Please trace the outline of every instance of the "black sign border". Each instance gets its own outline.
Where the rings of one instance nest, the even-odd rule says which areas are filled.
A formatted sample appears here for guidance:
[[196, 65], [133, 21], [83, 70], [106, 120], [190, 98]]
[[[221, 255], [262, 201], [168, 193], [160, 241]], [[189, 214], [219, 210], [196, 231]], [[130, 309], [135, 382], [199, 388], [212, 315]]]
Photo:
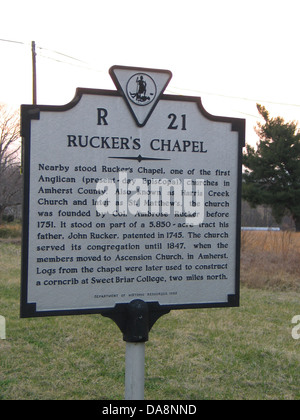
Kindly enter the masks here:
[[[23, 211], [22, 249], [21, 272], [21, 287], [20, 318], [59, 316], [93, 314], [99, 314], [109, 317], [115, 321], [123, 332], [124, 316], [128, 308], [128, 303], [120, 304], [116, 304], [114, 308], [102, 308], [36, 311], [36, 303], [29, 303], [27, 294], [28, 288], [28, 257], [30, 194], [30, 163], [31, 121], [38, 120], [40, 116], [40, 112], [63, 112], [71, 109], [77, 105], [83, 95], [113, 96], [118, 97], [124, 96], [117, 91], [99, 89], [77, 88], [73, 99], [69, 104], [56, 106], [52, 105], [21, 105], [22, 160], [24, 187]], [[160, 305], [158, 302], [147, 302], [150, 315], [149, 318], [149, 330], [157, 319], [162, 315], [174, 309], [216, 308], [231, 307], [238, 307], [240, 298], [240, 255], [241, 221], [241, 200], [242, 178], [242, 150], [245, 145], [245, 119], [217, 116], [215, 116], [207, 112], [204, 108], [200, 97], [163, 94], [159, 100], [187, 102], [195, 102], [198, 106], [200, 112], [206, 119], [217, 122], [231, 123], [232, 128], [231, 131], [238, 132], [238, 169], [237, 192], [236, 249], [235, 294], [229, 294], [227, 302], [188, 304]]]

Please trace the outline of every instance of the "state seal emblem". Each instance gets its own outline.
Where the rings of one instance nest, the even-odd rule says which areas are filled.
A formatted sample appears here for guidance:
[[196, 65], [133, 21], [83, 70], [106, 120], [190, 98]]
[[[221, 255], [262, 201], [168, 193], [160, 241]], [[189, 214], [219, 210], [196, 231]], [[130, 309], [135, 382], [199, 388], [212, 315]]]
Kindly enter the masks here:
[[110, 68], [109, 72], [119, 92], [125, 100], [129, 110], [139, 127], [143, 127], [147, 122], [163, 94], [173, 74], [168, 70], [164, 70], [136, 67], [114, 66]]
[[137, 105], [144, 106], [149, 104], [155, 99], [157, 92], [156, 85], [152, 77], [145, 73], [136, 73], [128, 80], [126, 88], [126, 92], [128, 97], [133, 103]]

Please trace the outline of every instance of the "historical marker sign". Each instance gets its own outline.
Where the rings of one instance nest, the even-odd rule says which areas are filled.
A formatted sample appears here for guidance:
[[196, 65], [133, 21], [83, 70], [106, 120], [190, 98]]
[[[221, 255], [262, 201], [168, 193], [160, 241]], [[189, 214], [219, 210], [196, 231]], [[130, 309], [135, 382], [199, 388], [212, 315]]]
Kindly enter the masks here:
[[241, 175], [241, 158], [246, 123], [241, 119], [213, 116], [204, 111], [200, 98], [162, 94], [172, 76], [169, 71], [114, 66], [110, 72], [117, 87], [117, 91], [77, 89], [75, 97], [67, 106], [46, 106], [22, 105], [22, 135], [24, 139], [24, 177], [25, 181], [23, 233], [21, 317], [91, 313], [103, 313], [138, 299], [168, 309], [199, 307], [237, 306], [239, 301], [239, 266]]

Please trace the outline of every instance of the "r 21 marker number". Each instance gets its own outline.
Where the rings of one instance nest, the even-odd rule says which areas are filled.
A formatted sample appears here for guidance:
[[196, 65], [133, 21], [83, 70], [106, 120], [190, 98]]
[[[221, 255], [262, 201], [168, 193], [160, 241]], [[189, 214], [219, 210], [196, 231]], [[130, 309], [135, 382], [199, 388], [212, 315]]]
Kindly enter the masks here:
[[[171, 121], [168, 127], [168, 129], [172, 129], [177, 130], [178, 128], [178, 124], [176, 124], [178, 118], [176, 114], [172, 113], [168, 115], [168, 118], [172, 120]], [[181, 117], [181, 130], [186, 130], [186, 114], [182, 114]], [[179, 120], [180, 122], [180, 119]]]

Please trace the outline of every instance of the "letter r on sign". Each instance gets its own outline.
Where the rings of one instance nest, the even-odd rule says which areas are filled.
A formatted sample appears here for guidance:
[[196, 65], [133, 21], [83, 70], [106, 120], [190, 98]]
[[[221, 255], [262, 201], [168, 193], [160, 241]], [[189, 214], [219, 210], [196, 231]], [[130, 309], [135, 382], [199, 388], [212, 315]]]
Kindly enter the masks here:
[[108, 125], [106, 118], [108, 115], [108, 111], [104, 108], [97, 108], [97, 125]]

